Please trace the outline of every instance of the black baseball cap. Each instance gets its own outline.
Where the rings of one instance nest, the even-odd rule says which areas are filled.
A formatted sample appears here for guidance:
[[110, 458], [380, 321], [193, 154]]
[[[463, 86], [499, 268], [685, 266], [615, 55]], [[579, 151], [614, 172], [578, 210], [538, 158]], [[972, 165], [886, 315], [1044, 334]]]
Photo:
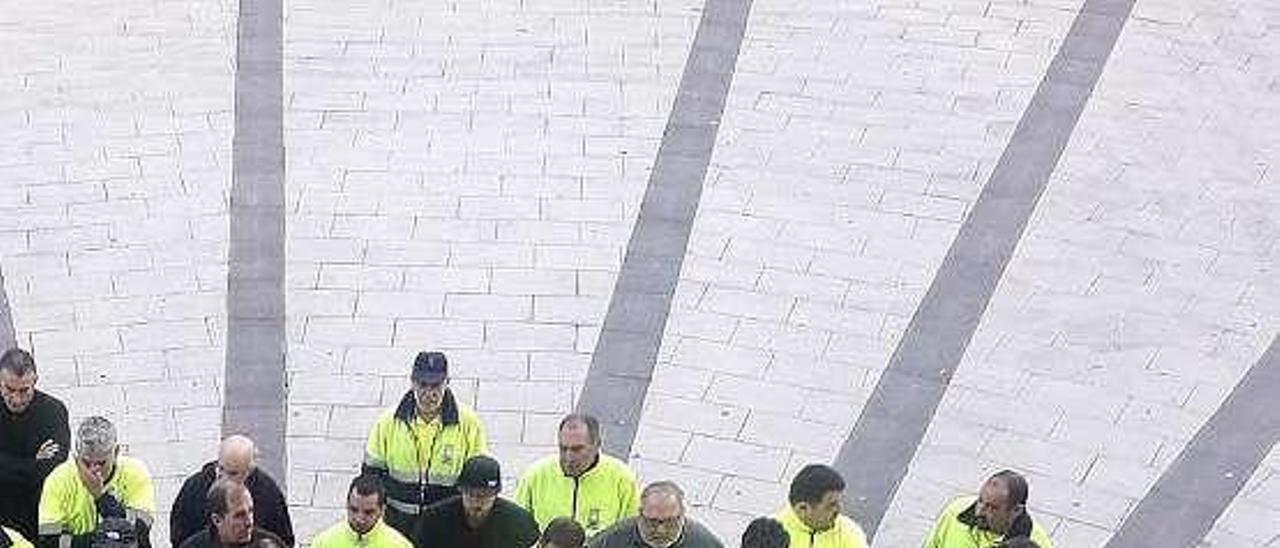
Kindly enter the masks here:
[[448, 365], [446, 356], [440, 352], [431, 352], [425, 351], [418, 354], [414, 363], [411, 377], [413, 381], [429, 384], [438, 384], [445, 381], [448, 376]]
[[457, 481], [457, 487], [462, 488], [469, 488], [501, 490], [501, 473], [499, 463], [494, 459], [485, 455], [478, 455], [470, 458], [465, 463]]

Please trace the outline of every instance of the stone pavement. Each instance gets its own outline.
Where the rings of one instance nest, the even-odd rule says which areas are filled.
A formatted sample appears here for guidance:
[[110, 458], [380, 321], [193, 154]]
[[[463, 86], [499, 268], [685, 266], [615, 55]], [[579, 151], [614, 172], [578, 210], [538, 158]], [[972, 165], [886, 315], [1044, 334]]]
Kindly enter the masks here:
[[[509, 479], [553, 446], [558, 416], [575, 407], [701, 13], [699, 0], [423, 0], [302, 0], [285, 3], [283, 127], [286, 147], [287, 489], [300, 539], [336, 519], [374, 417], [402, 396], [414, 352], [433, 347], [450, 353], [456, 393], [480, 411]], [[731, 540], [748, 518], [781, 507], [788, 479], [805, 462], [831, 462], [851, 430], [970, 207], [981, 191], [1083, 0], [754, 1], [630, 461], [645, 479], [674, 478], [689, 490], [694, 515]], [[917, 545], [945, 499], [974, 490], [995, 469], [1012, 466], [1031, 476], [1033, 510], [1061, 546], [1102, 546], [1277, 333], [1280, 293], [1272, 272], [1280, 251], [1279, 149], [1280, 9], [1263, 0], [1139, 0], [875, 538], [876, 546]], [[237, 5], [227, 0], [203, 4], [89, 1], [8, 5], [0, 14], [0, 269], [18, 343], [37, 353], [42, 386], [66, 400], [76, 418], [98, 412], [118, 420], [130, 451], [152, 465], [165, 511], [183, 475], [211, 456], [221, 429]], [[1276, 545], [1276, 457], [1274, 448], [1203, 542], [1216, 547]]]

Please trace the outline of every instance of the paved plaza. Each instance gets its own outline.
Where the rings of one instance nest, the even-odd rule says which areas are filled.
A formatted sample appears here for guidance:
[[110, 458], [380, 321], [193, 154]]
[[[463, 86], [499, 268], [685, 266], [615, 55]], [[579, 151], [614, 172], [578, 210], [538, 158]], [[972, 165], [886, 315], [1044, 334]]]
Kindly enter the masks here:
[[[785, 505], [788, 481], [806, 463], [823, 462], [888, 489], [849, 491], [846, 506], [883, 548], [920, 545], [942, 506], [1005, 467], [1028, 475], [1031, 511], [1060, 547], [1141, 547], [1154, 534], [1203, 548], [1280, 546], [1280, 413], [1269, 400], [1280, 387], [1280, 4], [1270, 0], [315, 0], [273, 1], [57, 0], [6, 4], [0, 13], [0, 344], [29, 348], [40, 366], [40, 386], [66, 402], [73, 418], [106, 414], [156, 478], [162, 523], [184, 477], [213, 457], [229, 409], [254, 409], [251, 431], [266, 442], [263, 465], [284, 484], [300, 540], [339, 519], [373, 419], [403, 396], [413, 355], [427, 348], [448, 353], [454, 392], [482, 417], [510, 488], [527, 464], [556, 450], [556, 425], [566, 412], [585, 408], [606, 418], [606, 443], [647, 481], [672, 478], [688, 491], [692, 514], [733, 546], [747, 521]], [[283, 137], [282, 150], [248, 138], [249, 130]], [[276, 67], [244, 52], [274, 54], [273, 40], [284, 44]]]

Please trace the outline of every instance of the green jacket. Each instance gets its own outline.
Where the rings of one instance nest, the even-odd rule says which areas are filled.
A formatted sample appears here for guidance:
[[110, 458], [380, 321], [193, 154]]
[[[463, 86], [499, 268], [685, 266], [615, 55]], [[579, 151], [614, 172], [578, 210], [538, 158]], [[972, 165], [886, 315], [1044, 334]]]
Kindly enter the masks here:
[[558, 456], [549, 456], [533, 464], [520, 480], [515, 494], [516, 502], [533, 514], [541, 530], [556, 517], [567, 516], [579, 523], [590, 537], [624, 518], [637, 515], [639, 510], [639, 488], [633, 472], [619, 460], [601, 453], [597, 463], [577, 478], [566, 477], [559, 465]]
[[834, 526], [824, 531], [814, 531], [801, 521], [792, 508], [788, 506], [779, 512], [776, 517], [788, 534], [790, 541], [789, 548], [868, 548], [866, 536], [859, 526], [849, 517], [842, 515], [837, 516]]
[[[967, 524], [960, 520], [960, 516], [976, 502], [977, 496], [967, 496], [954, 500], [944, 508], [931, 534], [924, 544], [924, 548], [994, 548], [1003, 540], [1003, 536]], [[1042, 548], [1053, 548], [1052, 542], [1040, 524], [1033, 521], [1031, 539]]]

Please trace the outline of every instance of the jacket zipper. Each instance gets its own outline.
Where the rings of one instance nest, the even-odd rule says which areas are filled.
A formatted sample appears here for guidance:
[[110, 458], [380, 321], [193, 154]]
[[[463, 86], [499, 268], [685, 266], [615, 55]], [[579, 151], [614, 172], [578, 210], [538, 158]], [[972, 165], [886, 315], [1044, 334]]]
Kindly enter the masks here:
[[578, 503], [579, 477], [573, 477], [574, 485], [572, 500], [572, 517], [576, 522], [578, 518], [577, 511]]

